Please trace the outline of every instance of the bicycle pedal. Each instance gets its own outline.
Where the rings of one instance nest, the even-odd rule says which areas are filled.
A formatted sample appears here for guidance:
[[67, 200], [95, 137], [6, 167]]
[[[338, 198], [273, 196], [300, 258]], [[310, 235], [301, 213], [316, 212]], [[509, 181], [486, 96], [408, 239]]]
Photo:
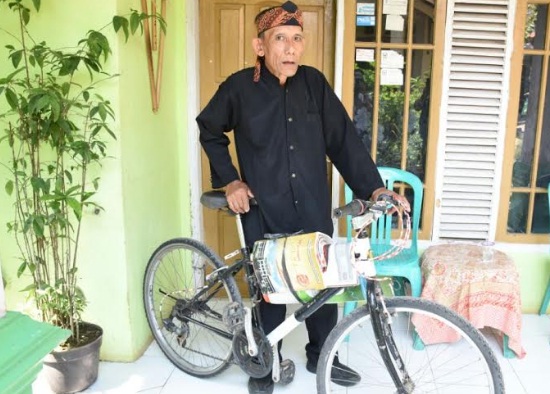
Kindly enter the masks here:
[[231, 302], [225, 306], [223, 311], [222, 318], [224, 323], [228, 328], [231, 333], [235, 333], [239, 329], [243, 328], [244, 324], [244, 317], [245, 315], [243, 307], [240, 303], [236, 302]]
[[280, 377], [279, 384], [284, 385], [286, 385], [292, 382], [294, 378], [295, 374], [295, 365], [293, 361], [289, 359], [284, 359], [280, 364]]

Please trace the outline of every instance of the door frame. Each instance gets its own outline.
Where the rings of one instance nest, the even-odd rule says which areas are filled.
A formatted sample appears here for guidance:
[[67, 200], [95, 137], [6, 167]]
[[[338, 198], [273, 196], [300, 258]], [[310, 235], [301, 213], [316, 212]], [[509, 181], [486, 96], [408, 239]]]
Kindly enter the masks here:
[[188, 0], [186, 3], [186, 16], [187, 20], [186, 39], [186, 56], [187, 60], [186, 64], [187, 86], [187, 130], [188, 156], [187, 163], [197, 163], [197, 165], [188, 165], [189, 173], [191, 216], [191, 237], [200, 241], [204, 241], [204, 232], [202, 212], [200, 201], [200, 197], [202, 189], [201, 180], [201, 146], [199, 140], [199, 130], [195, 119], [199, 115], [200, 105], [199, 57], [199, 0]]

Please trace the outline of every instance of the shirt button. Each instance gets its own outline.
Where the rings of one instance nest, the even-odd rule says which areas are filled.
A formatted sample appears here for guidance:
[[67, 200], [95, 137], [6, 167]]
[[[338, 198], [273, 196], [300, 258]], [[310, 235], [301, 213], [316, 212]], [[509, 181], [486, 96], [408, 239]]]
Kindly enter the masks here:
[[294, 173], [292, 173], [291, 176], [292, 178], [296, 178], [296, 174]]
[[290, 150], [294, 150], [294, 146], [292, 145], [290, 145], [289, 148]]
[[294, 201], [295, 205], [298, 205], [298, 200], [296, 200]]
[[292, 122], [293, 120], [292, 116], [291, 118], [290, 116], [288, 119], [288, 122]]

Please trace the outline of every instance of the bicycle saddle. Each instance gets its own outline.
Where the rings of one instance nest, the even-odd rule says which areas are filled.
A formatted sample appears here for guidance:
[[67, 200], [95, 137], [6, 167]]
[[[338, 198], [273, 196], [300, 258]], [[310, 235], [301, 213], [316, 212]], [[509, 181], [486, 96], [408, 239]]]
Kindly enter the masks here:
[[[200, 198], [200, 203], [206, 207], [210, 209], [219, 209], [228, 208], [228, 204], [225, 195], [225, 191], [221, 190], [212, 190], [203, 193]], [[256, 200], [252, 198], [250, 201], [250, 205], [257, 205]]]
[[200, 198], [200, 203], [206, 207], [212, 209], [218, 209], [227, 208], [228, 206], [224, 191], [217, 190], [208, 191], [203, 193]]

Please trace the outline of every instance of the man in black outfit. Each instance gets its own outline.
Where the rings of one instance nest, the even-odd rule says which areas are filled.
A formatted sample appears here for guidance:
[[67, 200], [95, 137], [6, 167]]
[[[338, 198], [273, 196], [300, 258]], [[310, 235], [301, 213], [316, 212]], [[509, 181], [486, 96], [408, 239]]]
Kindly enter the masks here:
[[[308, 66], [298, 65], [304, 50], [303, 22], [302, 13], [293, 2], [288, 1], [281, 6], [265, 10], [256, 17], [258, 36], [252, 42], [257, 58], [256, 66], [235, 73], [222, 83], [214, 96], [197, 118], [200, 131], [200, 141], [210, 161], [211, 179], [213, 188], [225, 187], [229, 207], [235, 212], [243, 214], [243, 223], [246, 239], [251, 245], [268, 233], [321, 232], [332, 235], [330, 188], [327, 181], [326, 155], [335, 165], [357, 197], [364, 199], [374, 198], [384, 193], [392, 196], [408, 206], [405, 198], [385, 189], [375, 164], [363, 145], [345, 109], [320, 71]], [[328, 335], [337, 322], [337, 304], [326, 304], [306, 320], [309, 342], [306, 346], [307, 370], [315, 374], [320, 351]], [[259, 306], [265, 334], [269, 333], [285, 319], [286, 305], [263, 302]], [[359, 375], [348, 367], [335, 361], [331, 377], [354, 385], [361, 380]], [[274, 384], [270, 374], [263, 379], [249, 379], [248, 388], [250, 394], [272, 393]], [[229, 141], [226, 132], [234, 132], [240, 175], [233, 164], [228, 149]], [[258, 206], [248, 206], [251, 196], [258, 200]]]

